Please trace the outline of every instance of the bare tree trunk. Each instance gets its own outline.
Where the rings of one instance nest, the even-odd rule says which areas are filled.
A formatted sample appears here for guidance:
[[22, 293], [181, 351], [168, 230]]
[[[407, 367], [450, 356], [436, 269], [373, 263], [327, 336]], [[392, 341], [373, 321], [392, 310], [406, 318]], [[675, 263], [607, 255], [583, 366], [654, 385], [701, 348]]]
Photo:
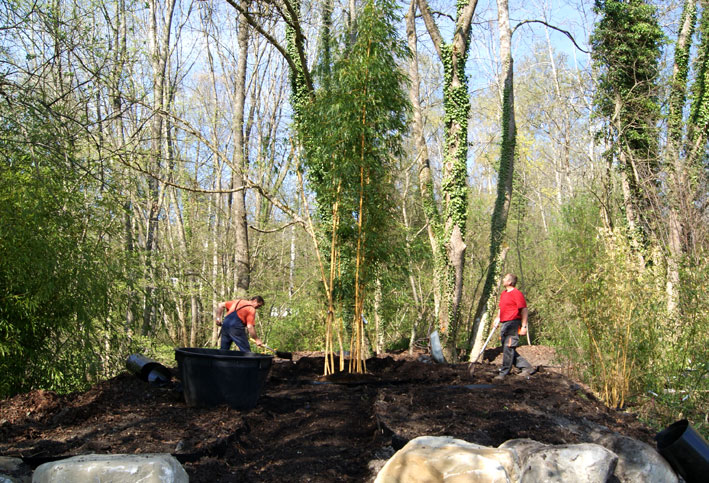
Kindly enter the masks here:
[[247, 296], [250, 284], [250, 265], [247, 214], [245, 200], [245, 177], [248, 169], [244, 141], [244, 109], [246, 94], [246, 74], [248, 50], [248, 24], [244, 21], [240, 21], [238, 36], [239, 52], [234, 99], [234, 123], [233, 127], [234, 139], [234, 157], [232, 169], [232, 184], [235, 189], [232, 216], [236, 235], [234, 256], [235, 260], [235, 290], [237, 297]]
[[[114, 145], [120, 148], [111, 147], [115, 152], [122, 150], [126, 143], [126, 126], [123, 111], [123, 96], [121, 92], [121, 81], [127, 61], [127, 28], [125, 0], [116, 0], [112, 21], [109, 21], [110, 13], [105, 9], [106, 23], [113, 26], [112, 35], [112, 47], [111, 51], [113, 67], [108, 78], [109, 116], [113, 119], [110, 123]], [[135, 250], [133, 219], [132, 215], [133, 191], [130, 187], [129, 192], [123, 207], [124, 211], [123, 220], [124, 244], [127, 255], [132, 258]], [[135, 291], [135, 287], [131, 284], [128, 289], [125, 317], [125, 324], [124, 329], [125, 333], [130, 335], [135, 328], [135, 320], [138, 309], [136, 303], [137, 295]], [[112, 166], [118, 163], [112, 162]]]
[[384, 334], [380, 312], [382, 299], [382, 285], [381, 280], [378, 276], [375, 282], [374, 304], [375, 336], [375, 348], [374, 348], [376, 355], [380, 355], [384, 350]]
[[482, 333], [486, 330], [485, 324], [489, 317], [483, 317], [495, 307], [490, 298], [499, 279], [501, 268], [500, 262], [510, 205], [512, 196], [516, 142], [516, 129], [514, 107], [513, 59], [511, 52], [511, 37], [512, 33], [510, 28], [508, 4], [507, 0], [498, 0], [498, 24], [500, 39], [500, 57], [502, 68], [503, 89], [502, 104], [502, 137], [499, 168], [497, 197], [491, 223], [490, 263], [482, 295], [477, 307], [469, 340], [474, 338], [475, 342], [472, 353], [477, 354], [481, 347]]
[[[162, 118], [160, 114], [162, 106], [162, 93], [164, 77], [163, 63], [160, 62], [160, 53], [158, 41], [158, 11], [157, 0], [150, 0], [150, 48], [151, 64], [153, 71], [153, 115], [150, 128], [151, 142], [150, 159], [148, 165], [148, 171], [158, 173], [161, 159], [160, 155], [162, 127]], [[143, 307], [143, 314], [142, 335], [148, 335], [151, 330], [151, 314], [153, 310], [152, 294], [154, 289], [155, 277], [152, 256], [154, 245], [155, 232], [157, 228], [158, 200], [158, 186], [156, 178], [148, 177], [148, 197], [146, 211], [148, 215], [146, 227], [145, 256], [145, 275], [146, 283]]]
[[189, 339], [190, 348], [196, 346], [196, 340], [198, 313], [197, 295], [194, 291], [196, 284], [196, 279], [194, 275], [186, 264], [188, 263], [188, 250], [187, 237], [184, 224], [182, 211], [176, 197], [175, 188], [170, 188], [170, 195], [174, 212], [174, 219], [177, 226], [177, 232], [179, 244], [179, 250], [174, 250], [176, 253], [177, 264], [185, 267], [190, 273], [186, 279], [189, 283], [190, 293], [191, 321], [189, 330], [187, 330], [186, 318], [182, 309], [183, 297], [179, 292], [175, 294], [175, 301], [178, 308], [178, 314], [183, 332], [183, 342], [186, 346]]
[[295, 225], [292, 225], [290, 231], [290, 248], [289, 271], [289, 279], [288, 292], [289, 300], [292, 300], [294, 293], [294, 286], [295, 264], [296, 259], [295, 240]]
[[[430, 165], [428, 147], [425, 141], [422, 110], [420, 100], [420, 78], [418, 69], [417, 36], [415, 21], [417, 0], [411, 0], [410, 7], [406, 17], [406, 25], [408, 44], [411, 54], [409, 65], [409, 72], [410, 84], [409, 95], [413, 110], [412, 135], [415, 141], [416, 153], [419, 169], [419, 188], [423, 199], [424, 211], [427, 223], [427, 232], [432, 252], [436, 260], [440, 258], [437, 239], [435, 234], [434, 227], [441, 228], [440, 215], [434, 193], [433, 178]], [[434, 316], [438, 316], [440, 312], [442, 288], [442, 274], [440, 260], [434, 267], [433, 272], [434, 294]], [[415, 291], [415, 285], [411, 286]]]
[[[151, 141], [151, 148], [148, 166], [148, 171], [159, 177], [161, 166], [161, 161], [163, 154], [164, 117], [162, 113], [168, 109], [165, 103], [165, 90], [168, 82], [167, 73], [167, 64], [170, 53], [171, 26], [175, 4], [175, 0], [167, 0], [164, 10], [160, 9], [157, 0], [149, 0], [150, 20], [149, 31], [150, 57], [153, 79], [153, 114], [150, 125]], [[145, 259], [146, 285], [143, 313], [143, 321], [142, 332], [145, 336], [152, 331], [152, 317], [155, 305], [152, 297], [156, 281], [156, 276], [153, 258], [153, 253], [156, 247], [156, 241], [158, 221], [162, 198], [162, 187], [156, 177], [148, 176], [148, 190], [145, 250]], [[161, 23], [158, 17], [161, 12], [164, 16]], [[162, 25], [162, 32], [158, 31]]]
[[[217, 304], [224, 300], [224, 279], [219, 276], [220, 260], [220, 247], [223, 243], [224, 235], [221, 228], [223, 223], [229, 223], [223, 218], [225, 197], [222, 193], [214, 193], [211, 197], [212, 201], [208, 206], [208, 220], [212, 220], [209, 227], [209, 234], [207, 242], [208, 247], [205, 253], [211, 252], [211, 272], [209, 276], [211, 291], [210, 296], [212, 308], [212, 314], [211, 321], [213, 322], [216, 317]], [[205, 24], [204, 29], [205, 44], [212, 89], [212, 101], [214, 108], [214, 113], [211, 120], [211, 141], [213, 146], [219, 146], [218, 128], [219, 124], [218, 119], [220, 107], [218, 94], [219, 90], [214, 65], [214, 58], [212, 52], [209, 32]], [[214, 179], [212, 189], [217, 190], [222, 189], [223, 162], [221, 156], [215, 156], [215, 162], [212, 173]], [[217, 346], [220, 328], [215, 324], [211, 322], [210, 346]]]
[[[557, 161], [555, 164], [555, 173], [557, 184], [557, 202], [560, 207], [565, 200], [564, 194], [568, 198], [573, 197], [573, 185], [570, 178], [570, 142], [569, 137], [571, 130], [568, 124], [570, 118], [569, 107], [568, 103], [562, 103], [562, 110], [563, 114], [562, 119], [559, 120], [563, 126], [558, 133], [563, 138], [560, 148], [560, 152], [557, 156]], [[559, 76], [549, 35], [549, 28], [545, 26], [545, 33], [547, 42], [548, 52], [556, 96], [558, 99], [562, 99], [562, 94]]]
[[[402, 194], [402, 215], [406, 236], [406, 245], [405, 245], [408, 263], [408, 277], [412, 295], [414, 302], [414, 309], [416, 313], [416, 320], [412, 326], [409, 348], [410, 353], [412, 352], [416, 334], [416, 329], [420, 326], [420, 322], [426, 312], [423, 300], [417, 288], [415, 279], [413, 274], [415, 270], [413, 264], [414, 258], [411, 251], [411, 239], [410, 235], [412, 229], [408, 213], [407, 204], [410, 181], [411, 168], [404, 170], [405, 174], [404, 190]], [[413, 16], [413, 12], [410, 12], [410, 16]], [[429, 229], [431, 224], [428, 224]]]
[[[219, 218], [215, 216], [211, 227], [210, 242], [212, 254], [211, 285], [212, 317], [213, 322], [216, 318], [216, 314], [217, 306], [221, 298], [217, 288], [221, 285], [218, 279], [219, 257], [218, 253], [219, 239]], [[216, 346], [219, 333], [219, 327], [214, 323], [212, 323], [211, 346]], [[218, 209], [221, 205], [222, 196], [216, 193], [213, 198]], [[221, 182], [221, 175], [217, 175], [217, 187]]]

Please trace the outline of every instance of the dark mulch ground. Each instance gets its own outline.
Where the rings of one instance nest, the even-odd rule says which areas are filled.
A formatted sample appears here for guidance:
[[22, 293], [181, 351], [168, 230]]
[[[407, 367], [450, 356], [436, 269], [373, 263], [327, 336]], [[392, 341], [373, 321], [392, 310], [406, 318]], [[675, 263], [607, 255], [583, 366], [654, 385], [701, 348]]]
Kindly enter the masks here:
[[528, 379], [514, 375], [501, 382], [494, 381], [500, 349], [486, 351], [484, 363], [476, 364], [471, 376], [466, 365], [433, 364], [403, 353], [367, 360], [367, 375], [341, 373], [324, 378], [322, 354], [296, 354], [294, 361], [274, 360], [265, 391], [254, 410], [240, 411], [228, 408], [190, 408], [173, 386], [157, 388], [128, 373], [98, 384], [86, 393], [61, 396], [41, 390], [0, 401], [0, 455], [20, 457], [32, 466], [52, 459], [90, 453], [171, 453], [181, 461], [193, 482], [245, 481], [262, 482], [300, 481], [305, 482], [370, 481], [385, 459], [409, 440], [420, 435], [446, 435], [493, 447], [511, 438], [528, 438], [551, 444], [583, 442], [585, 428], [602, 426], [653, 445], [654, 433], [629, 414], [608, 409], [589, 392], [552, 366], [552, 352], [549, 348], [525, 346], [518, 351], [533, 363], [547, 366]]

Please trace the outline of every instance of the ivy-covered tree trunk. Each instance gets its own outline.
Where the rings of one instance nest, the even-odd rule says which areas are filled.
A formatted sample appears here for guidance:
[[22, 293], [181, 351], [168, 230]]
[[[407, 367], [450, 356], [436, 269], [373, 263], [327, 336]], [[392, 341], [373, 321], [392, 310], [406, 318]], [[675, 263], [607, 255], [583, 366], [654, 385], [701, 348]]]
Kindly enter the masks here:
[[610, 164], [615, 164], [620, 172], [623, 189], [624, 213], [631, 244], [643, 265], [647, 258], [649, 241], [653, 232], [652, 209], [657, 203], [657, 174], [659, 170], [658, 125], [660, 111], [657, 97], [658, 91], [656, 86], [661, 43], [663, 35], [657, 21], [655, 7], [642, 0], [623, 1], [615, 0], [596, 0], [595, 9], [600, 17], [591, 39], [593, 50], [592, 56], [595, 68], [599, 70], [599, 84], [594, 101], [599, 113], [605, 121], [604, 134], [610, 145], [606, 155]]
[[453, 360], [457, 359], [456, 347], [463, 282], [463, 274], [466, 246], [463, 239], [467, 218], [467, 187], [468, 119], [470, 107], [465, 65], [469, 48], [472, 17], [478, 1], [458, 2], [455, 34], [451, 44], [445, 43], [426, 0], [419, 0], [418, 4], [427, 29], [444, 68], [444, 82], [445, 142], [442, 187], [442, 195], [444, 206], [442, 225], [438, 227], [436, 252], [435, 256], [443, 280], [442, 309], [439, 315], [439, 327], [445, 335], [445, 354]]
[[675, 56], [669, 101], [668, 126], [668, 136], [666, 161], [670, 176], [669, 194], [669, 255], [667, 261], [667, 309], [671, 314], [677, 309], [680, 280], [679, 267], [686, 245], [683, 240], [687, 232], [686, 215], [692, 211], [692, 203], [687, 191], [690, 173], [681, 149], [683, 138], [683, 111], [686, 101], [689, 70], [690, 50], [697, 17], [696, 0], [685, 0], [681, 20], [680, 28], [675, 48]]
[[[704, 177], [700, 153], [705, 153], [709, 99], [707, 92], [709, 53], [709, 1], [685, 0], [675, 51], [675, 57], [669, 102], [667, 148], [665, 159], [669, 176], [668, 242], [669, 252], [667, 260], [667, 306], [670, 314], [681, 315], [676, 313], [680, 304], [680, 265], [692, 253], [695, 242], [695, 229], [702, 216], [697, 207], [701, 194]], [[691, 91], [688, 86], [692, 41], [697, 19], [697, 2], [702, 5], [702, 14], [699, 26], [699, 44], [693, 66], [695, 78]], [[687, 105], [687, 93], [691, 93], [691, 105]], [[684, 117], [685, 107], [689, 107], [689, 117]]]
[[500, 42], [500, 57], [502, 69], [502, 135], [498, 173], [497, 195], [491, 222], [491, 232], [489, 265], [482, 294], [477, 307], [470, 336], [475, 342], [471, 354], [477, 355], [482, 347], [482, 335], [486, 327], [487, 315], [495, 310], [496, 300], [491, 297], [500, 280], [502, 265], [503, 243], [512, 196], [516, 145], [516, 124], [514, 106], [513, 58], [511, 52], [511, 33], [507, 0], [497, 0], [498, 10], [498, 23]]
[[[316, 100], [316, 91], [309, 80], [310, 75], [307, 65], [304, 61], [304, 50], [303, 37], [299, 34], [300, 16], [300, 0], [289, 3], [290, 20], [286, 28], [287, 49], [285, 56], [289, 59], [290, 101], [293, 111], [293, 128], [297, 136], [299, 159], [297, 170], [300, 182], [305, 215], [308, 221], [307, 229], [312, 239], [317, 256], [323, 289], [326, 297], [324, 375], [335, 372], [334, 339], [336, 335], [340, 348], [340, 370], [344, 369], [344, 350], [341, 331], [341, 319], [337, 318], [335, 296], [338, 232], [340, 214], [341, 182], [332, 183], [328, 194], [324, 196], [316, 191], [317, 213], [321, 223], [319, 233], [311, 217], [304, 191], [302, 173], [309, 167], [308, 178], [322, 180], [323, 174], [332, 171], [332, 160], [318, 159], [319, 166], [313, 170], [313, 160], [308, 159], [317, 149], [312, 138], [317, 129], [309, 126], [305, 120], [310, 104]], [[333, 4], [328, 0], [323, 4], [319, 51], [320, 57], [319, 69], [321, 85], [320, 93], [326, 95], [331, 92], [332, 74], [332, 41], [331, 33]]]
[[695, 61], [695, 77], [691, 92], [691, 103], [686, 142], [689, 162], [693, 166], [700, 162], [701, 158], [706, 157], [707, 139], [709, 135], [709, 0], [700, 0], [702, 12], [699, 28], [699, 34], [700, 40]]

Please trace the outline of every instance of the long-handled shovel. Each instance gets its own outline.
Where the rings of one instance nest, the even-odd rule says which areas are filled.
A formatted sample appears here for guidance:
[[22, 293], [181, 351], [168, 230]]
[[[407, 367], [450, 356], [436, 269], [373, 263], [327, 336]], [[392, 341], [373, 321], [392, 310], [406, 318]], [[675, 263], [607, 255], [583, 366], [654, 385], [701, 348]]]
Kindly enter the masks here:
[[497, 328], [497, 326], [495, 326], [490, 332], [481, 350], [475, 359], [471, 360], [469, 366], [468, 371], [470, 376], [472, 376], [474, 372], [474, 365], [480, 358], [484, 352], [488, 344], [491, 339]]
[[264, 344], [261, 346], [272, 352], [279, 358], [291, 360], [293, 359], [293, 354], [289, 352], [278, 351]]

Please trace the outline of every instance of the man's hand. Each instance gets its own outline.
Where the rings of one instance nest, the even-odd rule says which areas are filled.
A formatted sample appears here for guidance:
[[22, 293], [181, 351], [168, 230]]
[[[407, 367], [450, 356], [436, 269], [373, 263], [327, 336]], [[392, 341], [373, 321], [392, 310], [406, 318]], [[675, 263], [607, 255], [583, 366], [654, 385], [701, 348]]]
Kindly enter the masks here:
[[522, 325], [519, 330], [518, 335], [522, 336], [527, 335], [527, 332], [528, 330], [526, 325]]
[[217, 326], [221, 326], [222, 324], [222, 323], [221, 319], [217, 318], [215, 321], [215, 322]]

